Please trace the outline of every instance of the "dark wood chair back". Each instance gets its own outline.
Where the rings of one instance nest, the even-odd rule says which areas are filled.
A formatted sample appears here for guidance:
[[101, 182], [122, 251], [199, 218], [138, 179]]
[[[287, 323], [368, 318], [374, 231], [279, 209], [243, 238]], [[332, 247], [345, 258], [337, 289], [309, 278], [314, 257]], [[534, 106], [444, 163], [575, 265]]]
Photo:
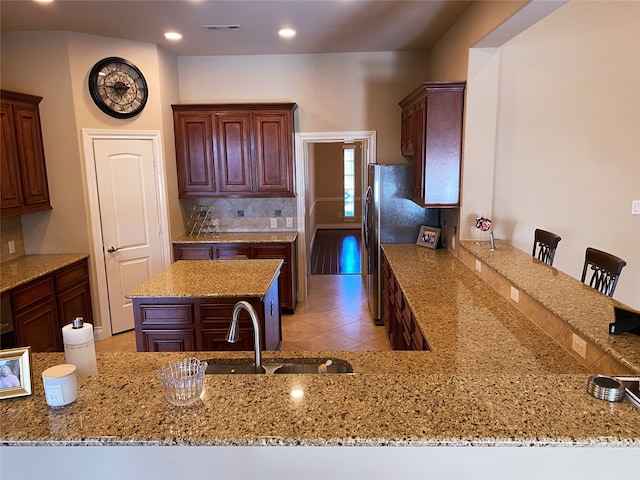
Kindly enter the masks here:
[[561, 238], [561, 237], [551, 232], [539, 229], [536, 229], [534, 233], [534, 241], [532, 255], [533, 256], [549, 265], [553, 264], [556, 249]]
[[628, 263], [622, 259], [603, 251], [589, 247], [586, 249], [585, 260], [581, 280], [584, 284], [589, 267], [592, 272], [589, 285], [608, 296], [612, 297], [618, 281], [622, 268]]

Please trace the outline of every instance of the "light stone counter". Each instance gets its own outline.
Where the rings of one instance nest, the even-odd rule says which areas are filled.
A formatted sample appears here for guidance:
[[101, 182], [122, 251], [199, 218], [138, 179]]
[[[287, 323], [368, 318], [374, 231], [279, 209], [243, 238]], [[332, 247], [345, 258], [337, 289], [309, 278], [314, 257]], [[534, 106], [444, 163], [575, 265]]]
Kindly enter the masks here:
[[173, 243], [251, 243], [290, 243], [296, 240], [297, 236], [297, 232], [224, 232], [214, 235], [202, 235], [197, 237], [193, 237], [188, 235], [184, 235], [174, 240]]
[[37, 255], [25, 255], [4, 263], [0, 267], [0, 294], [24, 284], [88, 257], [86, 254], [39, 254]]
[[[463, 256], [468, 252], [487, 266], [496, 271], [499, 276], [507, 281], [528, 298], [533, 299], [533, 309], [538, 303], [558, 320], [555, 325], [539, 324], [546, 330], [558, 331], [568, 329], [588, 341], [614, 359], [631, 372], [640, 375], [640, 336], [629, 333], [614, 335], [608, 334], [608, 325], [615, 320], [613, 306], [634, 310], [620, 302], [599, 292], [591, 287], [564, 273], [539, 261], [530, 255], [502, 241], [496, 241], [496, 251], [490, 251], [486, 241], [479, 245], [472, 241], [458, 242], [458, 254]], [[567, 350], [571, 349], [571, 336], [564, 339]], [[494, 278], [497, 288], [499, 280]]]
[[[589, 373], [447, 250], [429, 250], [411, 245], [383, 246], [401, 286], [427, 336], [431, 352], [264, 352], [265, 360], [299, 357], [336, 357], [352, 363], [354, 375], [207, 375], [203, 398], [191, 407], [174, 407], [165, 400], [154, 372], [167, 360], [184, 358], [188, 353], [98, 353], [98, 376], [79, 378], [79, 397], [76, 403], [55, 411], [46, 406], [40, 374], [45, 368], [64, 362], [64, 354], [37, 354], [33, 355], [34, 392], [32, 396], [3, 400], [0, 404], [0, 445], [15, 446], [105, 445], [110, 446], [355, 446], [466, 447], [483, 446], [630, 447], [635, 454], [640, 446], [640, 413], [627, 402], [610, 403], [590, 397], [585, 390]], [[198, 359], [251, 358], [252, 352], [193, 352]], [[304, 392], [300, 398], [292, 395], [294, 390]]]
[[278, 274], [283, 262], [278, 259], [261, 259], [257, 260], [183, 260], [175, 262], [162, 272], [127, 294], [127, 298], [159, 298], [182, 297], [207, 298], [261, 297], [265, 295]]

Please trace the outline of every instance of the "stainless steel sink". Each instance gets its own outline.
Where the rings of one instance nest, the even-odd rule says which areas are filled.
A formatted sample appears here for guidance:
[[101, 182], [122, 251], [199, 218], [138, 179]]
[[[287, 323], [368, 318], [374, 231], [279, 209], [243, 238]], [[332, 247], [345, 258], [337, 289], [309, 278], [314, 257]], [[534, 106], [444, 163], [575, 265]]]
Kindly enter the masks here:
[[[289, 358], [264, 361], [262, 371], [257, 373], [255, 370], [255, 365], [252, 360], [243, 358], [244, 359], [209, 359], [206, 374], [317, 374], [321, 373], [332, 374], [346, 374], [353, 373], [353, 368], [349, 363], [343, 360], [334, 358]], [[326, 364], [329, 359], [331, 361], [330, 365], [326, 366], [326, 372], [320, 367]]]

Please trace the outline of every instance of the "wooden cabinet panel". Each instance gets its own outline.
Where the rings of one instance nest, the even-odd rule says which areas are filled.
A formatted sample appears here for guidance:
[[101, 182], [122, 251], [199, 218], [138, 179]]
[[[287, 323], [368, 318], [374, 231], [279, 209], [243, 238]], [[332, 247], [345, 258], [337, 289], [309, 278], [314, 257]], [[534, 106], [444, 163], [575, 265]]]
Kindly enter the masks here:
[[214, 249], [215, 253], [214, 259], [251, 259], [251, 246], [244, 244], [223, 244], [221, 245], [214, 245]]
[[292, 164], [293, 166], [291, 129], [286, 127], [293, 121], [287, 111], [279, 113], [257, 113], [253, 115], [254, 125], [254, 142], [253, 146], [256, 153], [256, 158], [261, 160], [255, 163], [256, 169], [256, 191], [261, 192], [284, 193], [293, 192]]
[[191, 244], [187, 246], [174, 245], [174, 260], [203, 260], [214, 259], [214, 247], [211, 245], [205, 245]]
[[[176, 156], [179, 180], [180, 198], [205, 197], [294, 197], [293, 128], [293, 115], [296, 105], [292, 103], [278, 104], [221, 104], [173, 105], [176, 143]], [[196, 122], [192, 129], [186, 128], [187, 121]]]
[[[184, 298], [179, 299], [159, 298], [133, 298], [137, 351], [204, 351], [217, 350], [224, 351], [253, 350], [253, 327], [248, 313], [242, 309], [240, 313], [240, 341], [231, 345], [225, 340], [226, 334], [231, 323], [233, 309], [239, 298]], [[245, 298], [255, 309], [258, 317], [262, 350], [279, 350], [281, 345], [281, 318], [278, 297], [278, 283], [274, 282], [264, 298]]]
[[14, 320], [16, 346], [31, 346], [33, 352], [63, 351], [62, 333], [62, 327], [77, 317], [82, 317], [86, 323], [93, 323], [91, 297], [87, 259], [75, 263], [38, 278], [9, 291]]
[[383, 275], [381, 276], [382, 308], [382, 317], [391, 345], [394, 350], [428, 350], [427, 343], [417, 323], [414, 315], [404, 295], [386, 258], [383, 253], [381, 259], [381, 263]]
[[142, 349], [137, 345], [138, 351], [153, 352], [195, 351], [195, 333], [193, 329], [169, 330], [157, 330], [143, 330], [141, 335], [142, 339]]
[[463, 106], [465, 82], [433, 82], [424, 83], [401, 101], [401, 150], [404, 155], [413, 157], [413, 183], [412, 200], [419, 205], [425, 207], [459, 207], [460, 195], [461, 157], [462, 141]]
[[180, 197], [185, 198], [211, 195], [216, 192], [215, 171], [213, 164], [213, 151], [212, 134], [213, 130], [211, 114], [206, 112], [175, 112], [174, 117], [175, 140], [176, 146], [176, 155], [181, 160], [177, 162], [178, 181]]
[[14, 326], [17, 346], [31, 346], [32, 352], [49, 352], [62, 351], [62, 342], [61, 331], [58, 327], [58, 319], [55, 299], [53, 297], [42, 301], [32, 308], [14, 314]]
[[44, 210], [51, 209], [47, 179], [44, 151], [38, 106], [41, 97], [2, 90], [0, 94], [2, 124], [1, 151], [2, 164], [1, 171], [3, 177], [1, 183], [2, 191], [1, 195], [2, 201], [1, 213], [2, 217], [21, 215]]
[[216, 160], [220, 182], [219, 191], [223, 193], [250, 192], [253, 190], [251, 170], [250, 112], [221, 112], [215, 113], [216, 125]]

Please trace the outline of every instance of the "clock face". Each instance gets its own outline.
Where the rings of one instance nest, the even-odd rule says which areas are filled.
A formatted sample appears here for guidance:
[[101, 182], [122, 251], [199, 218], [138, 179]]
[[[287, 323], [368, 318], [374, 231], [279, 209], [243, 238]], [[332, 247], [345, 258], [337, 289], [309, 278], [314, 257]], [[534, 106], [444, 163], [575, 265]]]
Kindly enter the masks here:
[[98, 62], [92, 69], [89, 76], [89, 90], [92, 98], [98, 107], [107, 114], [116, 118], [130, 118], [140, 113], [146, 104], [148, 93], [147, 84], [140, 70], [130, 62], [118, 57], [109, 57]]

